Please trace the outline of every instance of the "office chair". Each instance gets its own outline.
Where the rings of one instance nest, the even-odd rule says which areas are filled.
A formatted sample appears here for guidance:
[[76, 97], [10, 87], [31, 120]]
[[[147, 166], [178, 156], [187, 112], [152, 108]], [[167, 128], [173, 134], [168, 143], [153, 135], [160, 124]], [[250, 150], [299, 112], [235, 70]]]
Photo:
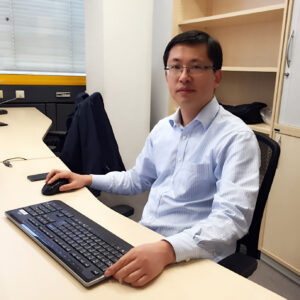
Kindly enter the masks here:
[[[67, 117], [66, 122], [66, 131], [52, 131], [50, 130], [45, 137], [44, 140], [45, 143], [56, 156], [60, 157], [62, 152], [66, 137], [72, 123], [72, 122], [75, 112], [71, 112]], [[90, 96], [85, 92], [81, 92], [75, 96], [75, 107], [84, 100]]]
[[271, 187], [276, 170], [280, 153], [280, 148], [277, 142], [266, 136], [260, 133], [255, 132], [259, 145], [261, 153], [261, 160], [259, 184], [260, 184], [256, 205], [251, 225], [247, 234], [237, 242], [237, 247], [236, 252], [220, 261], [219, 264], [246, 278], [250, 276], [257, 268], [257, 259], [260, 259], [260, 252], [258, 249], [258, 244], [260, 228], [264, 210]]
[[59, 157], [63, 148], [64, 143], [66, 135], [66, 132], [64, 131], [49, 131], [44, 139], [45, 144], [46, 144], [55, 155]]
[[[112, 128], [104, 107], [104, 102], [100, 93], [94, 93], [90, 96], [86, 93], [81, 93], [76, 96], [75, 102], [76, 106], [75, 113], [69, 116], [66, 123], [67, 131], [59, 156], [62, 161], [66, 164], [71, 171], [81, 174], [105, 174], [111, 171], [124, 171], [125, 169]], [[110, 208], [125, 216], [129, 216], [134, 213], [134, 209], [128, 205], [117, 205]], [[100, 191], [88, 188], [96, 197], [100, 195]]]

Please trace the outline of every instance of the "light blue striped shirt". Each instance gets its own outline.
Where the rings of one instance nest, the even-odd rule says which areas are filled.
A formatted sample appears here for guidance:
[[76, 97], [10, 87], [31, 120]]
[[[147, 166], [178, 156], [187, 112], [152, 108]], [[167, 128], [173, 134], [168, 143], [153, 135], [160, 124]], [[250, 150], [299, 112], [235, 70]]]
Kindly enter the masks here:
[[133, 195], [150, 189], [149, 197], [144, 209], [140, 223], [163, 235], [168, 242], [173, 246], [177, 262], [194, 258], [207, 258], [217, 261], [235, 252], [236, 241], [246, 234], [250, 225], [258, 191], [260, 158], [258, 144], [255, 136], [251, 129], [238, 118], [222, 108], [214, 97], [187, 126], [183, 127], [180, 122], [181, 118], [179, 109], [172, 115], [160, 121], [152, 130], [147, 139], [144, 147], [133, 168], [125, 172], [114, 172], [104, 175], [93, 175], [93, 181], [91, 187], [113, 193]]

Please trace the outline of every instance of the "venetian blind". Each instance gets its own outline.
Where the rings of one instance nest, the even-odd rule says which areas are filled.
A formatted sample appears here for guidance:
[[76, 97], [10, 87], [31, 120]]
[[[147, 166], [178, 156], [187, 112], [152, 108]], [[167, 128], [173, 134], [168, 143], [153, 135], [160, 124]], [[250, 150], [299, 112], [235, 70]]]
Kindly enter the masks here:
[[85, 73], [84, 29], [84, 0], [0, 0], [0, 73], [58, 73], [81, 74]]

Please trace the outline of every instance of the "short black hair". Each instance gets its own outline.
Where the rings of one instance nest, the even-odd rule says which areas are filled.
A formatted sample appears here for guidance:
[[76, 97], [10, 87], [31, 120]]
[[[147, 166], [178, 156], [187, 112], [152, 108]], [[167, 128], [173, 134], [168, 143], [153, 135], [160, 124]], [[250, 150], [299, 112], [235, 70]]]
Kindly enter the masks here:
[[196, 30], [192, 30], [177, 35], [169, 42], [165, 50], [163, 57], [164, 66], [166, 67], [169, 56], [170, 51], [175, 45], [179, 44], [192, 45], [203, 44], [207, 45], [207, 53], [208, 57], [213, 63], [214, 70], [219, 70], [222, 66], [223, 58], [222, 49], [220, 43], [205, 32]]

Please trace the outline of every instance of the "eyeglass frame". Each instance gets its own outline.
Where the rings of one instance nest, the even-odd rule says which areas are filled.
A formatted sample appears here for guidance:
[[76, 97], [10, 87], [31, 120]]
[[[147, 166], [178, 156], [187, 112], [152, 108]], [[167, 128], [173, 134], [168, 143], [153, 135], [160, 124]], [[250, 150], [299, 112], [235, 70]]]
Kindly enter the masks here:
[[[186, 69], [189, 75], [191, 71], [191, 69], [197, 70], [197, 68], [202, 71], [205, 71], [210, 69], [214, 71], [214, 72], [218, 70], [213, 66], [206, 66], [196, 65], [192, 66], [170, 65], [164, 68], [165, 71], [169, 71], [173, 70], [177, 71], [178, 70], [180, 71], [180, 75], [182, 74], [184, 69]], [[179, 67], [177, 70], [176, 67]], [[201, 74], [201, 73], [202, 72], [198, 73]]]

